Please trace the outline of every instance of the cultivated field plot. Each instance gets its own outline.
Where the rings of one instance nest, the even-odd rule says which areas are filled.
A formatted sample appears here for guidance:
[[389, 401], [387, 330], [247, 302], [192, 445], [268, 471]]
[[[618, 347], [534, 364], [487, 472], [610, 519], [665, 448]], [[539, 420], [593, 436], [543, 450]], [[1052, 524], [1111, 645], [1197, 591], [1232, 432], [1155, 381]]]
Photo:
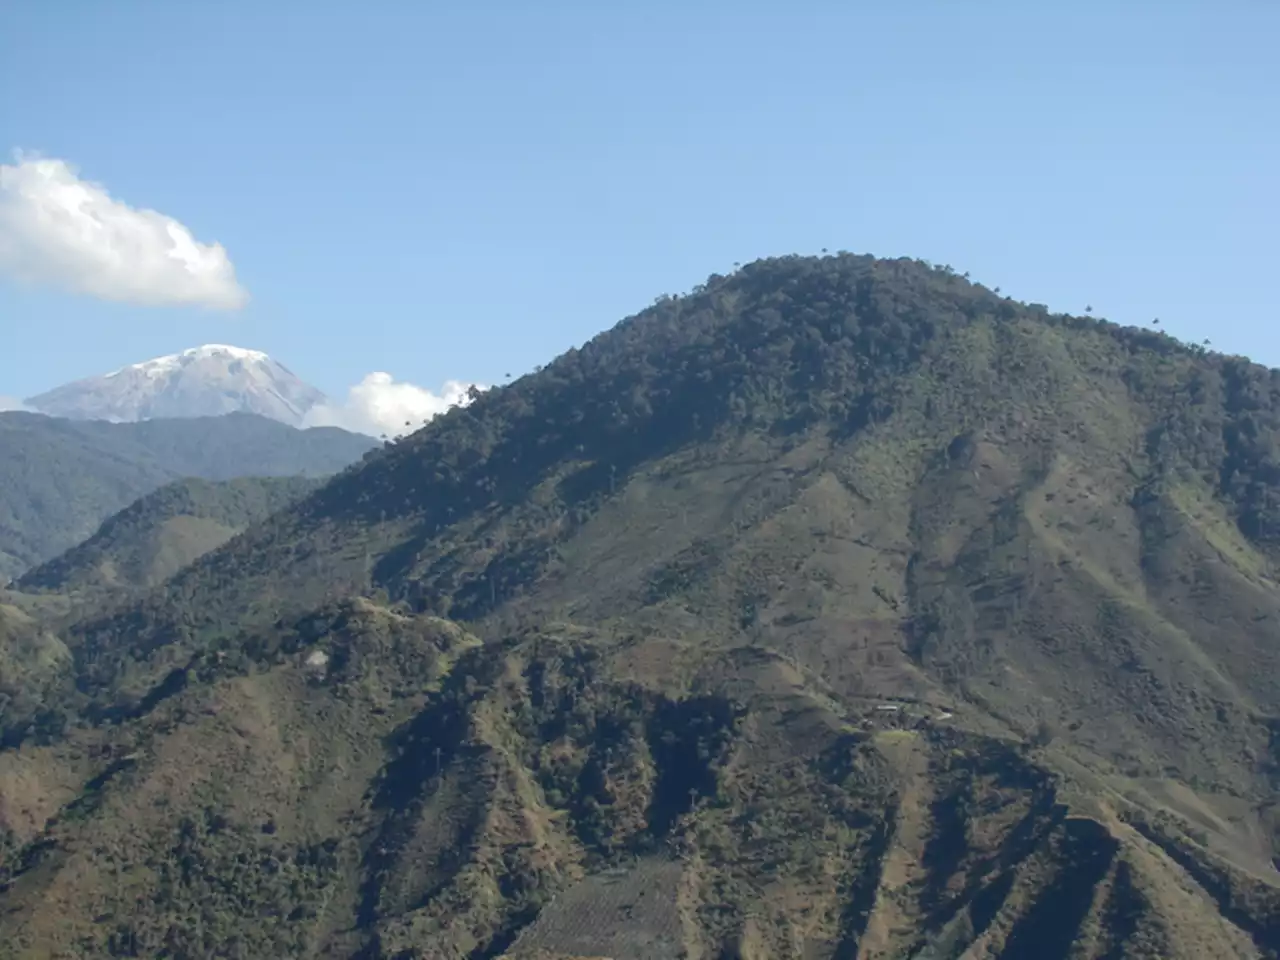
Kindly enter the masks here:
[[562, 893], [542, 911], [535, 923], [521, 935], [508, 953], [515, 960], [529, 960], [542, 952], [571, 957], [607, 957], [613, 960], [675, 960], [680, 955], [681, 937], [676, 895], [682, 868], [678, 862], [653, 859], [641, 861], [633, 867], [617, 868], [588, 877]]

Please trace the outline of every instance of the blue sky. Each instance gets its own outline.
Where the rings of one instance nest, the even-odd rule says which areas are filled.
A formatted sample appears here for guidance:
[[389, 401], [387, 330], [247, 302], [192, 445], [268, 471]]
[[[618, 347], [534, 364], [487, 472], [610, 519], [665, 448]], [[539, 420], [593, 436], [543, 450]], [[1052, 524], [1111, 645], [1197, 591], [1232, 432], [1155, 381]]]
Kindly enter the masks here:
[[0, 0], [0, 161], [15, 167], [14, 149], [66, 161], [121, 203], [174, 217], [200, 242], [221, 244], [250, 300], [239, 310], [121, 302], [0, 276], [0, 394], [22, 397], [74, 378], [209, 341], [265, 350], [335, 396], [374, 370], [432, 389], [451, 378], [492, 383], [546, 361], [653, 301], [755, 257], [830, 248], [945, 262], [1017, 297], [1142, 325], [1158, 315], [1170, 332], [1280, 365], [1277, 172], [1280, 168], [1280, 5], [1272, 1], [1023, 3], [647, 2], [643, 4], [332, 2]]

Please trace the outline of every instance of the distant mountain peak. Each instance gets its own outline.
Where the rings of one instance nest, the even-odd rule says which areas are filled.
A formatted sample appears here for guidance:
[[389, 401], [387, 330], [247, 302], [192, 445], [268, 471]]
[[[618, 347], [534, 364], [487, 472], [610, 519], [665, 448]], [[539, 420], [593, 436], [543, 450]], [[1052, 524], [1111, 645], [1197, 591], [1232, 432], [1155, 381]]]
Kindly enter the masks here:
[[299, 427], [308, 410], [326, 400], [324, 393], [304, 382], [264, 352], [225, 344], [207, 344], [139, 362], [102, 375], [79, 380], [28, 399], [26, 404], [42, 413], [74, 419], [96, 419], [129, 422], [159, 418], [186, 418], [248, 411]]
[[154, 358], [130, 365], [105, 375], [109, 379], [131, 370], [141, 370], [152, 376], [160, 376], [170, 371], [179, 369], [186, 364], [208, 358], [228, 358], [244, 362], [265, 363], [273, 362], [268, 354], [260, 351], [222, 344], [206, 344], [184, 350], [178, 353]]
[[220, 354], [226, 354], [238, 359], [249, 359], [262, 361], [270, 358], [263, 352], [229, 345], [217, 344], [207, 344], [198, 347], [190, 348], [182, 352], [181, 356], [204, 356]]

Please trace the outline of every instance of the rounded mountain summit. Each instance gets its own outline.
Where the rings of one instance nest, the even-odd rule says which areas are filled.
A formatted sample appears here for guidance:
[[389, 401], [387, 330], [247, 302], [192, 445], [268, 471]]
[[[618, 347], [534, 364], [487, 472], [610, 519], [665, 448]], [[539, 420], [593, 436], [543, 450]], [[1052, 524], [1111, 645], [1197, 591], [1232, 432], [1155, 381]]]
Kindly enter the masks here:
[[134, 364], [107, 374], [78, 380], [25, 400], [26, 405], [44, 414], [72, 419], [132, 422], [151, 419], [215, 416], [236, 412], [254, 413], [298, 427], [309, 409], [326, 401], [325, 395], [263, 352], [226, 345], [208, 344]]

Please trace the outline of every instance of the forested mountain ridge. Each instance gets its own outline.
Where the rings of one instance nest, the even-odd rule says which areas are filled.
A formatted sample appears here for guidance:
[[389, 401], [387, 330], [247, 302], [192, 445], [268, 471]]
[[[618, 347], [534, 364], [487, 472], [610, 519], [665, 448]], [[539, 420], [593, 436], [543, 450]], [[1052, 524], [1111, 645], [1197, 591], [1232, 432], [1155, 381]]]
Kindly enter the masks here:
[[300, 476], [296, 477], [247, 477], [218, 481], [189, 478], [165, 485], [107, 519], [89, 539], [26, 573], [15, 582], [16, 590], [69, 592], [133, 590], [155, 586], [192, 561], [318, 488], [323, 482], [322, 478]]
[[377, 445], [373, 439], [334, 428], [299, 430], [253, 414], [123, 423], [75, 421], [22, 412], [0, 413], [0, 578], [13, 577], [88, 538], [102, 521], [163, 484], [186, 477], [222, 480], [240, 476], [325, 475], [337, 472]]
[[647, 310], [535, 373], [446, 414], [184, 569], [128, 611], [79, 623], [63, 637], [70, 660], [40, 706], [9, 711], [0, 781], [25, 785], [0, 796], [11, 851], [1, 930], [30, 955], [121, 956], [218, 949], [230, 956], [523, 957], [1187, 958], [1280, 956], [1275, 724], [1280, 714], [1276, 505], [1280, 380], [1270, 370], [1140, 331], [1013, 302], [940, 268], [845, 255], [761, 261]]

